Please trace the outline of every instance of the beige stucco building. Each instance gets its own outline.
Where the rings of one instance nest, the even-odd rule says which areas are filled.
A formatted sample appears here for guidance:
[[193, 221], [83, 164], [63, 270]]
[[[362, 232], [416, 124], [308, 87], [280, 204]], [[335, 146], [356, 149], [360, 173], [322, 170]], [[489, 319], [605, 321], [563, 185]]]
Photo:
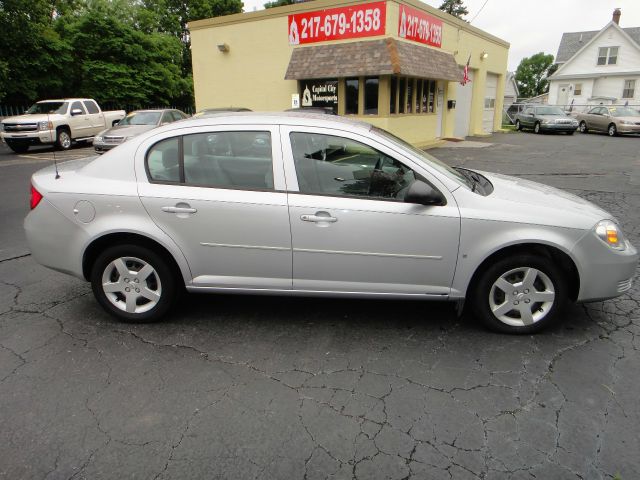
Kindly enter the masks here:
[[[429, 145], [439, 138], [480, 135], [500, 128], [509, 44], [448, 14], [415, 0], [390, 0], [374, 2], [362, 2], [350, 0], [317, 0], [288, 6], [197, 21], [190, 23], [196, 108], [245, 107], [258, 111], [282, 111], [298, 104], [332, 108], [336, 113], [361, 119], [383, 128], [419, 146]], [[469, 82], [463, 85], [463, 67], [468, 63]]]

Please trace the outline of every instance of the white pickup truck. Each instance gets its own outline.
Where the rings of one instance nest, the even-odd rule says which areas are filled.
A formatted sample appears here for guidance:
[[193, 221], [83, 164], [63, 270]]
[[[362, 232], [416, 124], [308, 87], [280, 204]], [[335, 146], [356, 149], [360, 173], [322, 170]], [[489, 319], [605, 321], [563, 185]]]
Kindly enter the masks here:
[[118, 123], [126, 114], [125, 110], [103, 112], [93, 99], [77, 98], [55, 100], [43, 100], [32, 105], [23, 115], [4, 118], [0, 124], [0, 135], [4, 142], [16, 153], [23, 153], [27, 151], [30, 145], [54, 144], [61, 149], [68, 149], [74, 141], [92, 140], [97, 133]]

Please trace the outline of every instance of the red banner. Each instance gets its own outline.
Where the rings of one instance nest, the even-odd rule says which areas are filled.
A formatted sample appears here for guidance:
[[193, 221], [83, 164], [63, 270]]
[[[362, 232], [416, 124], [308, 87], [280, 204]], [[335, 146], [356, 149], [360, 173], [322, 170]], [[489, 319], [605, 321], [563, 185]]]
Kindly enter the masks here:
[[334, 40], [384, 35], [386, 22], [386, 2], [372, 2], [349, 7], [335, 8], [289, 15], [288, 20], [289, 44], [294, 45], [312, 43]]
[[400, 5], [400, 11], [398, 29], [398, 37], [441, 48], [442, 44], [442, 33], [443, 25], [442, 21], [436, 18], [432, 17], [421, 11], [404, 5]]

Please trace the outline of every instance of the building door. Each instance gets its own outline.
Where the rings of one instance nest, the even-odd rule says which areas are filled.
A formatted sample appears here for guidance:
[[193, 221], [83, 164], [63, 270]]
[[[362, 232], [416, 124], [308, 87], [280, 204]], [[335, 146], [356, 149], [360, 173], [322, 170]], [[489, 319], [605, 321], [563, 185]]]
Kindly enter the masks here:
[[468, 75], [471, 81], [464, 85], [458, 84], [456, 87], [456, 106], [455, 119], [454, 136], [459, 137], [466, 137], [469, 133], [472, 97], [474, 72], [469, 70]]
[[563, 108], [567, 105], [568, 101], [569, 89], [569, 85], [567, 84], [560, 84], [558, 90], [558, 99], [557, 104]]
[[497, 90], [498, 76], [495, 74], [488, 73], [487, 76], [484, 100], [483, 121], [483, 131], [486, 133], [492, 133], [494, 129], [495, 108], [496, 94]]
[[444, 88], [442, 84], [438, 83], [437, 90], [437, 100], [436, 104], [437, 114], [436, 137], [441, 138], [443, 129], [442, 127], [443, 117], [443, 112], [445, 107], [444, 102]]

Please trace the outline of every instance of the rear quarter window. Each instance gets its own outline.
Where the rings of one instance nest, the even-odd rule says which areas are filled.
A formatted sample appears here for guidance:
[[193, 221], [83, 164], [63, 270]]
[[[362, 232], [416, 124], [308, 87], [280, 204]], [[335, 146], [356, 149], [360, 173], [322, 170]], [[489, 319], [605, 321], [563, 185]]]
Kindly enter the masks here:
[[146, 162], [147, 172], [150, 180], [160, 182], [165, 182], [180, 183], [180, 138], [176, 137], [163, 140], [153, 145], [149, 150], [146, 157]]

